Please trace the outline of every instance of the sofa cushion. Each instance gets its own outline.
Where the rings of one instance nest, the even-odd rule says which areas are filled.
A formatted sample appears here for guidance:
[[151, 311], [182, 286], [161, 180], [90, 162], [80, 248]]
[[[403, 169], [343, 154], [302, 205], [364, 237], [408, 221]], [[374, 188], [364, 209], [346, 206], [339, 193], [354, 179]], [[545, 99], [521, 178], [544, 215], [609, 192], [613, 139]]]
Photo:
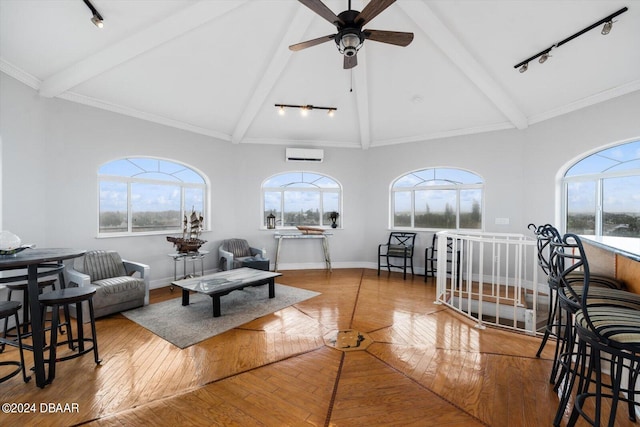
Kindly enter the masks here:
[[120, 256], [116, 251], [107, 251], [97, 250], [88, 252], [84, 255], [83, 272], [91, 277], [91, 281], [94, 282], [104, 279], [121, 276], [127, 276], [127, 274]]
[[96, 307], [110, 306], [137, 299], [140, 301], [140, 306], [143, 303], [145, 294], [145, 284], [144, 279], [128, 276], [121, 276], [94, 281], [91, 285], [96, 287], [96, 294], [93, 300]]
[[128, 276], [119, 276], [121, 277], [116, 277], [99, 280], [92, 282], [92, 286], [95, 286], [102, 290], [102, 293], [107, 294], [119, 293], [134, 289], [142, 289], [143, 293], [145, 285], [144, 280], [145, 279]]

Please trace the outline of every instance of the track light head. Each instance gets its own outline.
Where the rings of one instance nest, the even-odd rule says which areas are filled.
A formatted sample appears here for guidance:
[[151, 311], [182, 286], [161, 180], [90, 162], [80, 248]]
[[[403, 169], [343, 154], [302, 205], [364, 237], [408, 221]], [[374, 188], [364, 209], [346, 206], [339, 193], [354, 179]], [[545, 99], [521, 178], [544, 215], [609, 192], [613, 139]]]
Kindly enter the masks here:
[[601, 31], [601, 34], [604, 35], [608, 35], [612, 29], [613, 21], [611, 20], [606, 22], [605, 23]]
[[91, 19], [91, 22], [99, 28], [102, 29], [104, 26], [103, 20], [99, 15], [95, 14], [94, 14]]
[[547, 53], [540, 56], [538, 62], [541, 64], [545, 63], [551, 55]]
[[98, 11], [93, 5], [90, 0], [83, 0], [86, 6], [88, 7], [92, 14], [91, 21], [94, 25], [100, 29], [104, 28], [104, 20], [102, 16]]
[[523, 64], [519, 69], [519, 72], [522, 73], [526, 72], [528, 69], [528, 63]]

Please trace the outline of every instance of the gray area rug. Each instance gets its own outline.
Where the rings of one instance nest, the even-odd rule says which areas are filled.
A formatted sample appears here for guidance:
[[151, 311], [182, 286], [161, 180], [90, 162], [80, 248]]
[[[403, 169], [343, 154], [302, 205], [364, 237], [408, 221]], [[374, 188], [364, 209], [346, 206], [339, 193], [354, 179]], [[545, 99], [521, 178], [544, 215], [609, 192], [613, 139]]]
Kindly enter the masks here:
[[122, 313], [126, 317], [180, 348], [185, 348], [261, 317], [318, 295], [320, 293], [288, 286], [275, 284], [275, 298], [268, 299], [268, 285], [246, 288], [234, 291], [227, 295], [221, 297], [221, 317], [213, 318], [212, 298], [202, 294], [190, 294], [190, 306], [181, 306], [181, 289], [176, 288], [178, 298], [127, 311]]

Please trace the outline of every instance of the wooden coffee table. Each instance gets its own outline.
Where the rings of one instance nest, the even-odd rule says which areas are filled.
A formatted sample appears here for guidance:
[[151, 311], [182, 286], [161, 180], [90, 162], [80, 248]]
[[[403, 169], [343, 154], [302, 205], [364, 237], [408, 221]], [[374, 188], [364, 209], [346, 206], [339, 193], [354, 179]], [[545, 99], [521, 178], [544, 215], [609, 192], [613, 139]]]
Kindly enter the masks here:
[[213, 304], [213, 317], [221, 317], [220, 297], [226, 295], [235, 290], [239, 290], [249, 286], [255, 286], [268, 285], [268, 290], [269, 298], [275, 298], [275, 283], [274, 278], [281, 275], [281, 273], [266, 271], [244, 267], [237, 269], [218, 272], [211, 274], [198, 277], [175, 281], [171, 284], [182, 288], [182, 305], [185, 306], [189, 305], [189, 296], [191, 291], [205, 294], [211, 296]]

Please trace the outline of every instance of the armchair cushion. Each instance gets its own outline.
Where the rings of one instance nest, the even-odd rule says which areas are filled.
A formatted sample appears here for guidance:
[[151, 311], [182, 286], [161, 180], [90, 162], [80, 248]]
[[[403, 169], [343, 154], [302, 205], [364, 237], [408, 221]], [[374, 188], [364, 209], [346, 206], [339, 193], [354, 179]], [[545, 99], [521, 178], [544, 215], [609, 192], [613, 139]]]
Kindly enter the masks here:
[[262, 253], [261, 249], [250, 247], [246, 239], [225, 239], [219, 248], [219, 258], [220, 256], [219, 267], [222, 270], [228, 270], [242, 267], [243, 261], [250, 259], [253, 257], [261, 257]]
[[251, 250], [247, 240], [241, 239], [227, 239], [223, 244], [223, 249], [233, 254], [235, 258], [243, 257], [247, 257], [251, 256]]

